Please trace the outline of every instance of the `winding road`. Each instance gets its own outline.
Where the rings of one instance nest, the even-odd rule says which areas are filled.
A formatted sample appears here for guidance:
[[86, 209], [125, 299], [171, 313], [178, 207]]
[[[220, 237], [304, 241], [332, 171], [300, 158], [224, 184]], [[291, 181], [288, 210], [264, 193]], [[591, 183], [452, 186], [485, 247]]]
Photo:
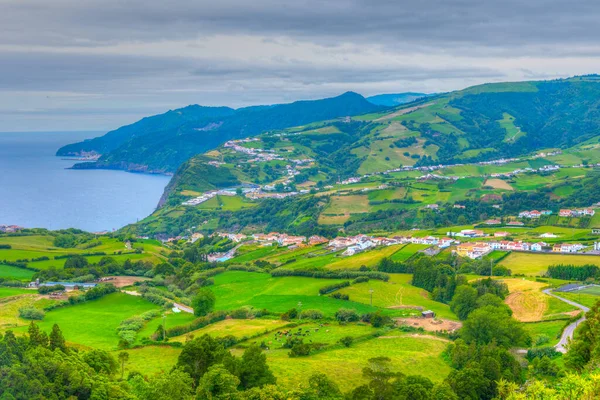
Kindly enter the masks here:
[[583, 316], [576, 321], [568, 325], [563, 331], [560, 340], [557, 345], [554, 346], [557, 351], [563, 353], [567, 352], [566, 346], [569, 339], [572, 339], [575, 330], [579, 324], [586, 320], [585, 314], [591, 309], [585, 306], [570, 300], [564, 298], [557, 295], [553, 293], [551, 289], [544, 289], [543, 293], [554, 297], [568, 304], [580, 309], [584, 312]]

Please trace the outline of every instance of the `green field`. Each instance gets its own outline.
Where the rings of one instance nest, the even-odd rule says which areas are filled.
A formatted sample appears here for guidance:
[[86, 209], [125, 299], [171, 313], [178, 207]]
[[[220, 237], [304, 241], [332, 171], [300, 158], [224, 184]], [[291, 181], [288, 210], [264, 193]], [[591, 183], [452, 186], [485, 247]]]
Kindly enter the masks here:
[[390, 259], [396, 262], [400, 262], [405, 261], [411, 257], [419, 251], [430, 247], [429, 245], [415, 244], [408, 244], [401, 248], [397, 251], [391, 255]]
[[187, 334], [170, 339], [171, 341], [182, 342], [186, 341], [191, 337], [198, 337], [205, 334], [216, 337], [221, 337], [231, 335], [239, 339], [259, 334], [262, 332], [274, 330], [289, 324], [289, 322], [279, 320], [265, 319], [228, 319], [191, 332]]
[[525, 253], [519, 252], [513, 252], [502, 260], [500, 264], [510, 269], [513, 274], [521, 274], [537, 276], [541, 276], [547, 271], [547, 267], [551, 265], [564, 264], [582, 265], [591, 264], [600, 265], [600, 257], [591, 255], [566, 255], [554, 253], [546, 254]]
[[[41, 270], [47, 269], [54, 266], [60, 268], [64, 266], [66, 258], [55, 259], [56, 256], [63, 256], [71, 254], [78, 254], [103, 252], [121, 262], [128, 259], [135, 260], [145, 259], [155, 263], [165, 257], [160, 254], [164, 249], [157, 241], [151, 240], [137, 242], [133, 243], [133, 248], [143, 249], [143, 253], [137, 254], [131, 250], [127, 250], [124, 243], [115, 238], [103, 237], [93, 240], [94, 242], [99, 241], [99, 245], [86, 249], [84, 245], [73, 248], [63, 248], [55, 247], [53, 243], [53, 236], [47, 235], [33, 235], [31, 236], [8, 236], [0, 237], [0, 244], [9, 244], [12, 249], [0, 249], [0, 259], [10, 261], [48, 257], [49, 260], [31, 262], [27, 263], [29, 267]], [[89, 263], [97, 263], [103, 256], [87, 256]]]
[[[37, 323], [41, 328], [49, 333], [54, 323], [59, 325], [68, 343], [107, 350], [115, 350], [119, 340], [116, 330], [122, 320], [159, 307], [141, 298], [121, 293], [114, 293], [99, 299], [80, 304], [57, 309], [46, 313], [44, 320]], [[27, 327], [23, 327], [20, 331], [24, 331]]]
[[411, 285], [410, 282], [412, 275], [408, 274], [391, 274], [391, 278], [389, 282], [371, 280], [365, 283], [356, 284], [340, 290], [341, 293], [348, 294], [352, 300], [367, 304], [370, 304], [371, 294], [369, 289], [373, 289], [372, 297], [374, 306], [385, 308], [394, 308], [398, 310], [403, 310], [407, 313], [418, 314], [421, 312], [413, 307], [420, 307], [424, 309], [432, 309], [440, 318], [456, 319], [454, 313], [450, 310], [448, 305], [429, 299], [428, 294], [425, 290]]
[[358, 343], [347, 349], [341, 347], [337, 349], [318, 353], [307, 357], [296, 358], [292, 360], [288, 357], [288, 350], [284, 349], [271, 350], [267, 351], [267, 360], [270, 366], [278, 380], [278, 384], [287, 387], [293, 387], [304, 381], [305, 377], [317, 371], [324, 373], [341, 387], [348, 390], [361, 384], [365, 383], [361, 376], [362, 369], [367, 366], [367, 359], [378, 357], [389, 357], [395, 371], [407, 374], [418, 374], [426, 377], [436, 382], [440, 382], [450, 372], [450, 368], [443, 359], [441, 355], [446, 347], [447, 343], [439, 338], [428, 336], [417, 337], [398, 333], [392, 331], [389, 336], [373, 339]]
[[0, 287], [0, 298], [15, 296], [23, 294], [34, 294], [38, 293], [34, 290], [31, 290], [19, 288], [5, 287]]
[[16, 267], [7, 265], [0, 264], [0, 278], [9, 279], [19, 280], [24, 281], [30, 281], [33, 276], [35, 272], [30, 270]]
[[558, 320], [554, 321], [549, 321], [526, 323], [521, 324], [525, 329], [531, 336], [535, 340], [536, 336], [545, 335], [550, 339], [549, 343], [541, 345], [540, 347], [551, 345], [555, 345], [558, 341], [563, 330], [566, 324], [566, 320]]
[[580, 292], [557, 292], [556, 294], [560, 296], [586, 306], [590, 308], [595, 306], [600, 299], [600, 297], [596, 294], [592, 294]]
[[244, 306], [248, 306], [280, 313], [285, 312], [292, 308], [298, 308], [301, 302], [301, 310], [314, 309], [319, 309], [325, 314], [331, 316], [340, 308], [354, 308], [360, 313], [376, 311], [377, 308], [352, 301], [344, 301], [325, 296], [319, 296], [318, 288], [342, 281], [333, 279], [318, 279], [299, 277], [287, 277], [273, 278], [268, 274], [237, 271], [230, 271], [214, 277], [215, 285], [211, 287], [217, 299], [215, 309], [220, 310], [231, 310]]

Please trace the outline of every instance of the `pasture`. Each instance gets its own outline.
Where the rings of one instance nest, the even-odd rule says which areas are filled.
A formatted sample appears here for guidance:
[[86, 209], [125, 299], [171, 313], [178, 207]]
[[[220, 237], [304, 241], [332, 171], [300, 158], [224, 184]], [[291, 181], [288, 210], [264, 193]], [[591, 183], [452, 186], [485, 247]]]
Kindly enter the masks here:
[[371, 298], [371, 294], [370, 290], [372, 289], [373, 306], [398, 310], [408, 315], [413, 314], [420, 314], [419, 308], [425, 310], [430, 309], [434, 311], [439, 317], [443, 318], [456, 320], [457, 318], [447, 305], [439, 302], [434, 301], [429, 298], [429, 293], [422, 289], [411, 285], [410, 282], [412, 275], [408, 274], [392, 274], [389, 282], [374, 280], [367, 282], [353, 285], [349, 287], [341, 289], [340, 292], [349, 295], [351, 300], [357, 301], [361, 303], [370, 304]]
[[339, 215], [339, 214], [348, 215], [359, 213], [364, 213], [369, 211], [368, 197], [365, 195], [350, 195], [346, 196], [332, 196], [330, 202], [329, 206], [325, 209], [324, 213], [328, 214], [332, 214]]
[[20, 288], [4, 287], [0, 287], [0, 298], [10, 297], [25, 294], [36, 294], [38, 293], [34, 290]]
[[84, 303], [57, 309], [46, 313], [44, 320], [37, 322], [41, 329], [49, 333], [54, 323], [59, 325], [67, 342], [74, 344], [106, 350], [115, 350], [119, 340], [116, 330], [122, 320], [159, 307], [141, 298], [121, 293], [113, 293], [102, 298]]
[[170, 339], [170, 341], [185, 342], [191, 337], [197, 338], [205, 334], [216, 337], [222, 337], [231, 335], [239, 339], [259, 334], [262, 332], [269, 331], [283, 327], [290, 323], [281, 320], [259, 319], [227, 319], [207, 326], [184, 335], [176, 337]]
[[[153, 262], [157, 262], [164, 258], [160, 252], [164, 249], [158, 242], [150, 240], [133, 243], [133, 248], [142, 249], [143, 253], [139, 254], [125, 248], [125, 244], [117, 239], [102, 236], [92, 240], [97, 245], [86, 248], [89, 243], [70, 248], [60, 248], [53, 245], [54, 236], [48, 235], [34, 235], [30, 236], [8, 236], [0, 237], [0, 244], [9, 244], [12, 249], [0, 249], [0, 259], [10, 261], [38, 259], [45, 256], [49, 260], [27, 261], [29, 267], [42, 270], [52, 267], [63, 268], [67, 258], [54, 258], [74, 254], [81, 254], [103, 252], [121, 262], [127, 259], [135, 260], [146, 259]], [[104, 256], [85, 256], [91, 264], [97, 262]]]
[[0, 264], [0, 278], [24, 281], [30, 281], [33, 276], [35, 272], [31, 270], [16, 267], [7, 265]]
[[515, 274], [521, 274], [533, 276], [540, 276], [545, 274], [548, 266], [552, 265], [563, 264], [581, 265], [590, 264], [600, 265], [600, 256], [588, 255], [575, 255], [552, 253], [535, 253], [513, 252], [502, 260], [499, 264], [508, 268]]
[[407, 374], [418, 374], [426, 377], [436, 382], [440, 382], [450, 372], [450, 368], [443, 359], [441, 355], [447, 344], [443, 339], [427, 335], [420, 336], [403, 334], [391, 331], [389, 336], [384, 336], [354, 344], [348, 349], [341, 347], [331, 350], [319, 352], [311, 356], [296, 358], [291, 361], [288, 355], [289, 350], [285, 349], [270, 350], [266, 352], [268, 363], [278, 380], [278, 384], [287, 387], [294, 387], [303, 382], [308, 376], [317, 371], [324, 373], [341, 387], [347, 390], [367, 382], [362, 379], [362, 369], [367, 366], [367, 359], [378, 357], [390, 357], [393, 370]]
[[321, 287], [344, 281], [336, 279], [318, 279], [302, 277], [272, 277], [268, 274], [237, 271], [229, 271], [214, 277], [215, 285], [210, 287], [217, 299], [215, 309], [220, 310], [231, 310], [246, 306], [251, 306], [258, 309], [266, 309], [272, 312], [282, 313], [294, 308], [300, 308], [301, 310], [318, 309], [328, 316], [332, 316], [340, 308], [355, 308], [360, 314], [379, 310], [377, 308], [351, 300], [347, 301], [335, 299], [328, 296], [320, 296], [318, 291]]

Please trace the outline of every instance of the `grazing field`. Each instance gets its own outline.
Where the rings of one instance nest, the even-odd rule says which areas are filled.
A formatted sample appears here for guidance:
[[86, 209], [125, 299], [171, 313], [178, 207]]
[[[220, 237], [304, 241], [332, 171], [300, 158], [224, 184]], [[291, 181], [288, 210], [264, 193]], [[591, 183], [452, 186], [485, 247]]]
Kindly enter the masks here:
[[526, 323], [522, 324], [522, 326], [531, 336], [535, 344], [536, 337], [543, 335], [547, 336], [550, 340], [550, 343], [540, 344], [539, 347], [542, 347], [556, 344], [567, 322], [564, 320], [555, 320], [553, 321], [546, 321]]
[[401, 262], [407, 260], [419, 251], [430, 247], [429, 245], [415, 244], [408, 244], [401, 248], [392, 255], [390, 259], [396, 262]]
[[[132, 250], [126, 250], [124, 242], [114, 238], [101, 237], [92, 241], [95, 246], [86, 248], [90, 244], [88, 243], [71, 248], [61, 248], [54, 246], [54, 237], [49, 235], [34, 235], [30, 236], [10, 236], [0, 237], [0, 244], [9, 244], [12, 249], [0, 249], [0, 259], [9, 261], [38, 259], [45, 256], [49, 260], [27, 261], [29, 267], [42, 270], [52, 267], [63, 268], [66, 258], [55, 259], [55, 257], [73, 254], [82, 254], [103, 252], [121, 262], [127, 259], [135, 260], [144, 259], [154, 262], [158, 262], [164, 257], [161, 253], [164, 249], [159, 243], [153, 240], [140, 241], [133, 244], [133, 249], [142, 249], [143, 253], [137, 254]], [[85, 256], [91, 264], [97, 262], [104, 256]]]
[[18, 310], [23, 307], [33, 306], [38, 301], [39, 296], [35, 294], [23, 294], [23, 292], [16, 292], [12, 289], [0, 288], [0, 330], [8, 329], [26, 325], [29, 322], [21, 318], [20, 319]]
[[[325, 224], [339, 223], [338, 219], [342, 222], [344, 222], [353, 214], [365, 213], [369, 211], [368, 197], [365, 195], [351, 195], [347, 196], [332, 196], [328, 207], [323, 211], [322, 216], [319, 222]], [[334, 222], [330, 217], [337, 217]], [[344, 221], [340, 220], [345, 217]]]
[[15, 296], [23, 294], [36, 294], [36, 291], [28, 289], [18, 288], [4, 287], [0, 287], [0, 298]]
[[171, 338], [170, 341], [183, 342], [187, 341], [191, 337], [199, 337], [205, 334], [216, 337], [222, 337], [231, 335], [239, 339], [258, 334], [267, 330], [269, 331], [283, 327], [289, 324], [289, 322], [279, 320], [259, 319], [228, 319], [205, 327], [177, 337]]
[[46, 313], [44, 320], [38, 323], [41, 329], [49, 333], [54, 323], [59, 325], [67, 342], [80, 345], [107, 350], [115, 350], [119, 340], [116, 330], [122, 320], [152, 309], [158, 309], [159, 307], [141, 298], [121, 293], [114, 293], [97, 300], [93, 300], [85, 303], [57, 309]]
[[593, 295], [600, 296], [600, 287], [596, 286], [590, 286], [583, 289], [577, 291], [576, 293], [588, 294]]
[[378, 309], [368, 305], [355, 302], [335, 299], [328, 296], [319, 296], [318, 288], [343, 281], [334, 279], [319, 279], [300, 277], [272, 277], [268, 274], [237, 271], [230, 271], [214, 277], [215, 285], [211, 287], [217, 299], [215, 309], [220, 310], [230, 310], [239, 308], [243, 306], [250, 306], [260, 309], [266, 309], [273, 312], [285, 312], [292, 308], [298, 308], [301, 303], [301, 310], [312, 309], [320, 309], [325, 315], [332, 316], [340, 308], [354, 308], [360, 313], [376, 311]]
[[171, 311], [164, 313], [160, 316], [147, 322], [145, 326], [139, 331], [137, 336], [138, 342], [144, 338], [148, 338], [156, 331], [158, 327], [164, 323], [166, 329], [168, 329], [176, 326], [185, 325], [191, 323], [196, 317], [192, 314], [186, 312], [182, 312], [176, 313]]
[[600, 300], [600, 296], [594, 294], [590, 294], [577, 292], [557, 292], [556, 294], [559, 296], [578, 303], [591, 308]]
[[450, 371], [450, 367], [446, 364], [441, 355], [446, 347], [447, 343], [439, 338], [425, 335], [421, 336], [398, 334], [392, 331], [389, 336], [372, 339], [352, 345], [350, 349], [340, 348], [290, 360], [288, 355], [289, 351], [284, 349], [270, 350], [266, 352], [269, 365], [278, 379], [278, 384], [287, 387], [294, 387], [303, 382], [306, 376], [318, 371], [324, 373], [342, 388], [349, 390], [359, 385], [366, 383], [362, 376], [362, 369], [367, 366], [367, 359], [378, 357], [389, 357], [394, 370], [406, 374], [418, 374], [426, 377], [435, 382], [441, 382]]
[[[177, 362], [177, 359], [182, 349], [169, 346], [147, 346], [143, 347], [128, 349], [126, 351], [130, 356], [125, 368], [125, 377], [130, 372], [136, 371], [146, 376], [148, 376], [163, 372], [169, 372]], [[121, 351], [113, 351], [112, 354], [116, 359]]]
[[541, 254], [517, 252], [513, 252], [502, 260], [499, 264], [510, 269], [513, 274], [522, 274], [536, 276], [540, 276], [546, 273], [547, 267], [551, 265], [564, 264], [582, 265], [591, 264], [600, 265], [600, 256], [586, 255], [566, 255], [554, 253], [548, 254]]
[[386, 247], [364, 252], [348, 257], [341, 257], [327, 265], [326, 266], [327, 269], [338, 270], [347, 270], [358, 269], [364, 265], [368, 267], [375, 267], [384, 257], [389, 257], [400, 249], [404, 245], [394, 245]]
[[420, 309], [426, 310], [429, 309], [435, 312], [438, 317], [456, 320], [457, 318], [447, 305], [439, 302], [434, 301], [429, 298], [429, 293], [422, 289], [411, 285], [410, 282], [412, 275], [408, 274], [391, 274], [391, 278], [389, 282], [385, 282], [373, 280], [364, 283], [356, 284], [340, 290], [341, 293], [348, 294], [351, 300], [353, 300], [370, 305], [371, 297], [371, 289], [373, 290], [372, 297], [374, 306], [401, 310], [408, 314], [420, 315]]
[[0, 264], [0, 278], [9, 279], [19, 280], [24, 281], [30, 281], [35, 273], [34, 271], [29, 270], [12, 266]]

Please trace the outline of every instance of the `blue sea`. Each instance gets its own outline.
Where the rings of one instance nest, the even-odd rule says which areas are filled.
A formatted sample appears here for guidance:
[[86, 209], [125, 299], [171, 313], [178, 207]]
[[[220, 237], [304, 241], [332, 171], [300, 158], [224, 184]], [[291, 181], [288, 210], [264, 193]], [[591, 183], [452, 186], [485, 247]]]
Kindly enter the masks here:
[[147, 216], [153, 212], [165, 187], [170, 177], [155, 175], [148, 175], [108, 170], [74, 170], [66, 169], [76, 162], [55, 157], [56, 150], [63, 145], [102, 135], [102, 132], [20, 132], [18, 133], [0, 133], [0, 225], [18, 225], [26, 227], [38, 227], [52, 229], [77, 228], [92, 232], [117, 229]]

